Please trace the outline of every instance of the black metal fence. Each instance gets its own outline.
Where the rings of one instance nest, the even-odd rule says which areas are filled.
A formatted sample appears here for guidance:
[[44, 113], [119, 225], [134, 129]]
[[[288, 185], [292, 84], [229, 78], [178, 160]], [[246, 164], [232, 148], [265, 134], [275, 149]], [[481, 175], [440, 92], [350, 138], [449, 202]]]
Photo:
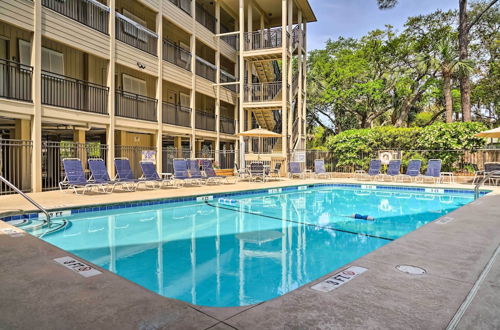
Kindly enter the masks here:
[[216, 80], [216, 73], [217, 69], [216, 66], [205, 60], [197, 56], [196, 61], [196, 73], [197, 75], [213, 82], [217, 81]]
[[217, 32], [216, 31], [216, 22], [217, 22], [216, 18], [205, 9], [201, 5], [197, 3], [196, 6], [196, 21], [203, 25], [205, 27], [213, 33]]
[[137, 119], [156, 122], [157, 120], [157, 100], [145, 96], [118, 90], [116, 92], [116, 115], [122, 117]]
[[157, 54], [157, 43], [158, 35], [145, 27], [134, 21], [116, 12], [116, 39], [121, 41], [134, 47], [156, 56]]
[[[221, 36], [220, 39], [236, 50], [239, 50], [239, 35], [237, 34], [232, 34], [234, 35], [229, 35]], [[223, 32], [221, 31], [221, 33], [225, 33]]]
[[0, 97], [4, 98], [32, 102], [32, 78], [33, 68], [30, 66], [24, 65], [17, 62], [1, 59], [0, 60]]
[[48, 105], [61, 107], [95, 113], [108, 114], [108, 94], [109, 88], [93, 83], [48, 72], [42, 72], [42, 103]]
[[[32, 146], [32, 141], [24, 140], [0, 139], [0, 175], [1, 175], [17, 187], [24, 192], [31, 192], [31, 168]], [[0, 185], [0, 195], [15, 193], [8, 186], [1, 182]]]
[[[236, 82], [236, 78], [235, 76], [228, 73], [223, 70], [220, 70], [220, 82], [223, 83]], [[234, 92], [237, 92], [238, 85], [236, 84], [232, 84], [230, 85], [225, 85], [221, 86], [223, 87], [230, 90]]]
[[266, 83], [256, 83], [248, 85], [249, 84], [245, 85], [245, 89], [244, 102], [262, 102], [281, 101], [282, 97], [281, 95], [282, 85], [281, 80], [276, 82]]
[[165, 173], [174, 173], [173, 164], [173, 159], [180, 158], [185, 159], [189, 159], [191, 154], [191, 152], [189, 148], [183, 148], [180, 150], [172, 146], [169, 146], [162, 149], [162, 172]]
[[168, 0], [172, 3], [185, 12], [189, 15], [191, 16], [191, 0]]
[[162, 113], [162, 117], [163, 123], [168, 124], [186, 127], [191, 127], [191, 115], [192, 111], [191, 108], [183, 107], [179, 105], [171, 103], [163, 102], [162, 106], [163, 110]]
[[[282, 47], [282, 29], [283, 28], [279, 27], [250, 32], [245, 32], [245, 50], [267, 49], [272, 48], [278, 48]], [[291, 38], [287, 31], [287, 39]]]
[[78, 143], [67, 141], [42, 141], [42, 188], [44, 191], [60, 189], [58, 185], [65, 177], [62, 161], [65, 158], [77, 158], [82, 161], [82, 165], [88, 177], [90, 176], [87, 163], [88, 159], [100, 158], [106, 161], [107, 145], [98, 142]]
[[55, 11], [65, 16], [81, 23], [103, 33], [108, 34], [109, 8], [103, 4], [94, 0], [42, 0], [42, 5]]
[[220, 120], [220, 131], [221, 133], [230, 134], [234, 134], [235, 132], [235, 120], [230, 118], [221, 117]]
[[163, 60], [167, 61], [176, 65], [186, 70], [191, 71], [191, 59], [192, 55], [191, 55], [190, 51], [186, 50], [179, 46], [167, 40], [163, 40]]
[[116, 145], [115, 148], [115, 157], [123, 157], [129, 159], [130, 165], [134, 174], [135, 178], [138, 178], [142, 176], [142, 171], [140, 167], [140, 163], [143, 159], [143, 151], [156, 151], [156, 147], [146, 146], [132, 146]]
[[198, 129], [206, 130], [211, 131], [215, 131], [216, 129], [216, 122], [215, 124], [216, 117], [214, 113], [205, 112], [201, 111], [196, 111], [195, 116], [195, 128]]

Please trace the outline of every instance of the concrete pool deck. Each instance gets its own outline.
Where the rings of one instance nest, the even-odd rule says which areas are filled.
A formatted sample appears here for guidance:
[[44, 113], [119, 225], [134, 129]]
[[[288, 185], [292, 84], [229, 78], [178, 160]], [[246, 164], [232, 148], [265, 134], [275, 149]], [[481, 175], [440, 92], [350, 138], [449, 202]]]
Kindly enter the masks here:
[[[85, 278], [55, 263], [53, 259], [71, 254], [29, 235], [14, 238], [0, 232], [0, 329], [209, 329], [353, 329], [362, 328], [379, 329], [445, 329], [463, 303], [500, 244], [500, 187], [492, 187], [492, 193], [447, 215], [454, 220], [445, 224], [430, 223], [407, 235], [382, 247], [349, 264], [366, 268], [369, 270], [332, 292], [324, 293], [312, 290], [311, 283], [278, 298], [255, 305], [235, 308], [205, 308], [162, 297], [123, 278], [97, 267], [103, 274], [89, 278]], [[76, 196], [59, 192], [35, 193], [30, 196], [49, 209], [191, 195], [325, 182], [354, 183], [353, 179], [316, 180], [310, 179], [260, 183], [241, 182], [234, 185], [195, 187], [103, 195]], [[457, 329], [499, 329], [500, 323], [500, 256], [496, 259], [458, 324]], [[0, 196], [0, 214], [32, 210], [32, 206], [17, 196]], [[395, 267], [401, 264], [420, 266], [428, 272], [423, 275], [410, 275], [397, 271]], [[470, 185], [453, 184], [435, 185], [430, 184], [425, 186], [471, 189]], [[0, 230], [11, 226], [0, 221]], [[322, 278], [318, 282], [338, 272], [332, 269], [331, 273]]]

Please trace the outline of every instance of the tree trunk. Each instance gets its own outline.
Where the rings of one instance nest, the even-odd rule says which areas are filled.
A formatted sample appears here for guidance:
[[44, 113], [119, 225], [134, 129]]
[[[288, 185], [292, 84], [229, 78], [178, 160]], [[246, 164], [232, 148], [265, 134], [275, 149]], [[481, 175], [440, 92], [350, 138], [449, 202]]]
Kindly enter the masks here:
[[450, 123], [453, 122], [453, 108], [451, 86], [451, 74], [448, 70], [444, 69], [442, 73], [443, 77], [443, 90], [445, 102], [446, 119], [446, 123]]
[[405, 100], [403, 103], [401, 110], [401, 112], [396, 121], [394, 125], [396, 127], [403, 127], [403, 125], [408, 119], [409, 114], [412, 103], [410, 100]]
[[[468, 59], [469, 33], [468, 23], [467, 4], [467, 0], [459, 0], [459, 57], [460, 61], [464, 62]], [[471, 121], [471, 107], [470, 100], [471, 90], [469, 76], [466, 72], [462, 72], [459, 77], [461, 96], [462, 120], [466, 122]]]

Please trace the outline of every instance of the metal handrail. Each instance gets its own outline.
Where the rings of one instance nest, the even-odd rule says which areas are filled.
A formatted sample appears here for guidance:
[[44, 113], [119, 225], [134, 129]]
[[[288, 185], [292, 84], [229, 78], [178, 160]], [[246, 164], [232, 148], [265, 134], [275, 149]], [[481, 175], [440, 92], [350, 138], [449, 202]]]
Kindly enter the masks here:
[[480, 196], [480, 192], [479, 190], [481, 185], [483, 185], [486, 181], [490, 179], [495, 175], [500, 175], [500, 171], [496, 170], [497, 171], [492, 171], [485, 175], [482, 180], [479, 181], [476, 185], [474, 189], [474, 193], [475, 199], [478, 199]]
[[50, 226], [50, 216], [49, 214], [43, 207], [28, 196], [13, 184], [2, 176], [0, 174], [0, 180], [3, 182], [12, 189], [19, 194], [38, 209], [43, 213], [45, 214], [48, 226], [49, 224]]

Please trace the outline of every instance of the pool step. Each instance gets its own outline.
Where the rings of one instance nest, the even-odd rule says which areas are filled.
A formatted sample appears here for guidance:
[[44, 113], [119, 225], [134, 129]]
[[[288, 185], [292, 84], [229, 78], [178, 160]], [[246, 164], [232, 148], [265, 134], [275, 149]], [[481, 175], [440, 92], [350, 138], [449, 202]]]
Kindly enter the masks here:
[[52, 220], [49, 225], [46, 220], [41, 220], [35, 219], [37, 220], [25, 220], [15, 223], [11, 224], [19, 228], [24, 230], [34, 236], [39, 237], [45, 236], [63, 229], [70, 225], [70, 222], [64, 219]]

